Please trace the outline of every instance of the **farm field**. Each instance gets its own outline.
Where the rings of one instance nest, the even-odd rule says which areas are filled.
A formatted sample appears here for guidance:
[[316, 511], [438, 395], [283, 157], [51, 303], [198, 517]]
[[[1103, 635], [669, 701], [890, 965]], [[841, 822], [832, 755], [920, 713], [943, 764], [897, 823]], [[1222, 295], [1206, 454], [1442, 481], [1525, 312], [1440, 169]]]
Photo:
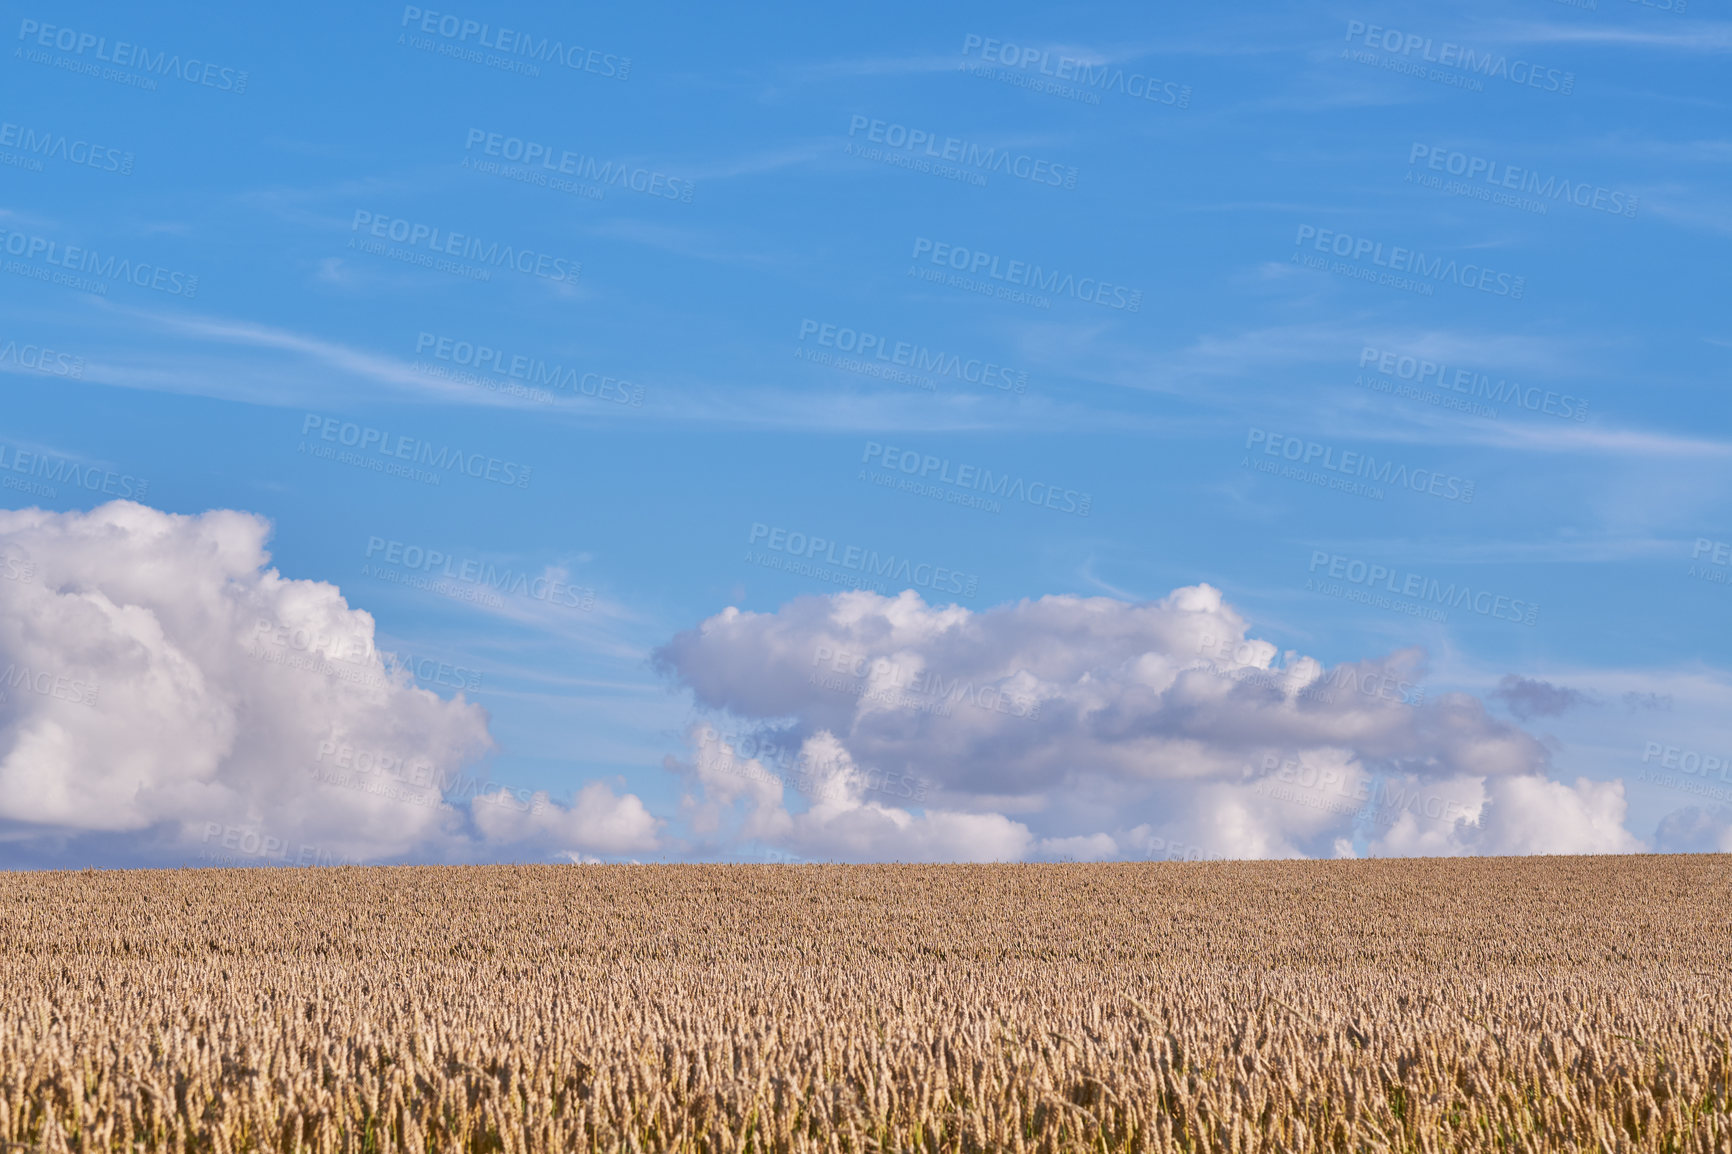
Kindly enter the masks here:
[[1408, 860], [1404, 861], [933, 866], [570, 866], [370, 867], [0, 874], [0, 1140], [8, 1151], [1121, 1150], [1707, 1151], [1732, 1149], [1732, 873], [1724, 856]]

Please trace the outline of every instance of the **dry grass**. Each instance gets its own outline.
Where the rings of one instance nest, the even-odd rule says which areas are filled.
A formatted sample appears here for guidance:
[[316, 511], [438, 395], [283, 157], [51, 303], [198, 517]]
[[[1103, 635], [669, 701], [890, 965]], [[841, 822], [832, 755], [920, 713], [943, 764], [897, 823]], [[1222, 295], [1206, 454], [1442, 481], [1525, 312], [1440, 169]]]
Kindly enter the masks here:
[[922, 867], [494, 867], [0, 874], [0, 1141], [48, 1150], [1060, 1150], [1725, 1150], [1732, 1148], [1728, 864], [1721, 857], [1406, 862]]

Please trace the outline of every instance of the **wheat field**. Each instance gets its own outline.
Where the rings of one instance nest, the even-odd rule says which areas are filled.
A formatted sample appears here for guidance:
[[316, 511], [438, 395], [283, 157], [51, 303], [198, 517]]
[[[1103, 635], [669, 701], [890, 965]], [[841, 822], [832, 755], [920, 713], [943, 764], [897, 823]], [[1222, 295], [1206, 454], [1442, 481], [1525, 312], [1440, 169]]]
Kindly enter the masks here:
[[1726, 858], [1694, 856], [1349, 862], [935, 866], [590, 866], [394, 867], [0, 874], [0, 1138], [7, 1150], [344, 1151], [790, 1150], [1703, 1151], [1732, 1149], [1729, 876]]

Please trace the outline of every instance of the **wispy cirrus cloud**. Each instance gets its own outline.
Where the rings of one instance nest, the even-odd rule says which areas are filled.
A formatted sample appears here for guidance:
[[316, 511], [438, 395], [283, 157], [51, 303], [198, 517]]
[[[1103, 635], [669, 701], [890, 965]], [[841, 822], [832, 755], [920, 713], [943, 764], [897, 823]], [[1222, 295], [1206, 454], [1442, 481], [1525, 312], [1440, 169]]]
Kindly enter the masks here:
[[1606, 45], [1624, 48], [1640, 48], [1698, 54], [1717, 54], [1732, 51], [1732, 23], [1720, 22], [1694, 21], [1677, 28], [1665, 29], [1536, 23], [1507, 24], [1498, 30], [1498, 39], [1509, 43]]

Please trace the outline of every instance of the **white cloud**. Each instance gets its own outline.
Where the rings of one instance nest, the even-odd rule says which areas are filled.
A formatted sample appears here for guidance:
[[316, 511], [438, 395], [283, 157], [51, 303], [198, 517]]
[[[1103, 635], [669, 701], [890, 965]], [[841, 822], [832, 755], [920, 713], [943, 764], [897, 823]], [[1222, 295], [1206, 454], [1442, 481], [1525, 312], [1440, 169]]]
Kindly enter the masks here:
[[952, 839], [960, 856], [1076, 857], [1351, 856], [1357, 843], [1373, 854], [1629, 852], [1642, 847], [1625, 829], [1622, 783], [1553, 782], [1548, 748], [1467, 694], [1426, 694], [1424, 655], [1414, 649], [1335, 667], [1249, 636], [1249, 623], [1213, 588], [1200, 584], [1148, 603], [1057, 595], [983, 610], [928, 605], [911, 591], [892, 598], [861, 592], [797, 599], [774, 613], [722, 612], [663, 646], [657, 661], [709, 710], [720, 711], [801, 754], [795, 770], [842, 766], [855, 778], [916, 781], [931, 794], [924, 808], [881, 793], [848, 793], [796, 813], [783, 808], [782, 787], [791, 770], [754, 764], [761, 779], [748, 789], [726, 749], [700, 748], [692, 764], [670, 764], [687, 779], [689, 807], [719, 834], [751, 794], [740, 830], [811, 856], [941, 856], [933, 839]]
[[[723, 857], [753, 842], [816, 859], [921, 861], [1630, 852], [1643, 847], [1626, 829], [1622, 782], [1554, 781], [1548, 748], [1468, 695], [1427, 693], [1424, 655], [1411, 649], [1333, 668], [1251, 636], [1249, 622], [1208, 585], [1144, 603], [1058, 595], [976, 611], [860, 592], [798, 599], [772, 614], [726, 610], [666, 644], [657, 659], [708, 710], [731, 716], [784, 752], [753, 750], [699, 725], [689, 733], [690, 760], [667, 759], [683, 786], [679, 813], [690, 852]], [[183, 517], [117, 501], [89, 512], [0, 511], [0, 852], [22, 862], [167, 863], [210, 849], [263, 860], [313, 846], [318, 860], [473, 860], [511, 856], [577, 860], [667, 852], [665, 821], [623, 788], [591, 781], [565, 806], [537, 793], [448, 788], [486, 776], [492, 742], [484, 709], [419, 688], [374, 650], [374, 620], [328, 583], [286, 579], [269, 566], [265, 520], [230, 510]], [[1659, 844], [1700, 847], [1728, 844], [1725, 816], [1679, 814], [1661, 824]]]
[[1692, 54], [1716, 54], [1732, 51], [1732, 26], [1723, 21], [1696, 21], [1677, 30], [1665, 30], [1607, 27], [1587, 27], [1550, 23], [1530, 23], [1514, 25], [1506, 29], [1502, 39], [1517, 43], [1610, 45], [1621, 49], [1641, 48], [1675, 51]]
[[468, 792], [466, 805], [443, 802], [440, 782], [474, 781], [492, 746], [485, 710], [460, 696], [446, 701], [390, 668], [374, 646], [374, 620], [327, 583], [286, 579], [268, 565], [266, 520], [231, 510], [180, 517], [121, 500], [87, 512], [0, 511], [0, 827], [0, 840], [16, 853], [92, 852], [114, 861], [185, 860], [204, 849], [234, 850], [238, 844], [316, 847], [322, 859], [465, 859], [516, 841], [549, 854], [651, 850], [656, 832], [637, 799], [591, 785], [570, 809], [551, 803], [519, 822], [496, 799]]
[[657, 847], [658, 822], [635, 795], [616, 796], [606, 784], [592, 781], [580, 791], [572, 807], [552, 805], [545, 793], [536, 793], [527, 808], [502, 803], [474, 805], [475, 820], [490, 847], [529, 848], [575, 861], [592, 859], [593, 853], [622, 854], [651, 851]]
[[1732, 808], [1721, 804], [1711, 808], [1692, 805], [1673, 811], [1661, 820], [1656, 830], [1655, 840], [1661, 852], [1732, 852]]
[[1644, 846], [1623, 827], [1627, 806], [1622, 781], [1599, 782], [1579, 777], [1572, 786], [1531, 775], [1487, 782], [1487, 812], [1470, 843], [1477, 852], [1498, 855], [1610, 853], [1638, 852]]
[[[793, 757], [769, 760], [747, 756], [725, 743], [713, 728], [696, 724], [688, 734], [695, 751], [690, 764], [669, 758], [668, 768], [683, 775], [698, 790], [683, 799], [693, 832], [736, 842], [761, 841], [784, 846], [802, 856], [832, 860], [903, 860], [947, 862], [1020, 860], [1029, 854], [1034, 840], [1027, 827], [1000, 815], [960, 812], [930, 807], [919, 815], [895, 803], [917, 793], [907, 777], [863, 772], [840, 741], [822, 729], [804, 740]], [[807, 801], [800, 813], [787, 809], [789, 789]], [[742, 803], [745, 813], [732, 821], [737, 803]]]

